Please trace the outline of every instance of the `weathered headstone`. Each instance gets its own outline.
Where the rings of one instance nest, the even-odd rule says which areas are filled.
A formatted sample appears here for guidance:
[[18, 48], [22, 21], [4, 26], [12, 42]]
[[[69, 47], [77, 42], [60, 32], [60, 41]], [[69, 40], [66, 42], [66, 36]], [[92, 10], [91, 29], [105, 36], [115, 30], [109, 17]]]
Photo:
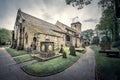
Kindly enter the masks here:
[[27, 49], [27, 53], [30, 54], [32, 52], [31, 48], [28, 47]]
[[63, 58], [67, 58], [66, 52], [64, 50], [63, 54]]
[[67, 58], [66, 52], [64, 51], [63, 46], [62, 44], [61, 47], [61, 48], [59, 52], [60, 53], [64, 54], [62, 56], [63, 58]]
[[61, 45], [61, 49], [60, 49], [59, 53], [63, 53], [64, 52], [63, 45]]
[[111, 46], [110, 43], [109, 43], [105, 42], [107, 43], [102, 43], [100, 44], [101, 50], [111, 50]]
[[76, 56], [76, 53], [75, 48], [72, 44], [69, 49], [70, 51], [70, 55], [75, 56]]
[[102, 39], [101, 44], [100, 43], [101, 50], [111, 50], [111, 43], [110, 45], [111, 42], [109, 37], [108, 36], [104, 36], [100, 39]]

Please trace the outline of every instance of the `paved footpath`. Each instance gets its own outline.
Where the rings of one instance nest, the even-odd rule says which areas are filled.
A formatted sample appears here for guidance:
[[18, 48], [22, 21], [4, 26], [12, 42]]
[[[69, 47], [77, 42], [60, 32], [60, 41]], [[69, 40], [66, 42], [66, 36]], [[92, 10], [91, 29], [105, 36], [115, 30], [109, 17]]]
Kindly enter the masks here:
[[0, 80], [95, 80], [95, 55], [93, 51], [94, 50], [91, 50], [88, 46], [87, 48], [87, 52], [74, 64], [70, 67], [64, 71], [57, 74], [45, 77], [37, 77], [31, 76], [22, 71], [19, 66], [11, 57], [5, 50], [4, 48], [0, 48]]

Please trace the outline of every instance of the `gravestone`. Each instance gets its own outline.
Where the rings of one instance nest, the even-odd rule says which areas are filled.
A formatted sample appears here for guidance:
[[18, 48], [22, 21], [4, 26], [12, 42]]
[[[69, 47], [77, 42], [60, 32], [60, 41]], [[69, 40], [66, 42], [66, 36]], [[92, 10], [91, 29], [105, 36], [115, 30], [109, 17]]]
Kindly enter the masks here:
[[60, 49], [59, 53], [63, 53], [64, 52], [63, 45], [61, 45], [61, 49]]
[[62, 44], [61, 47], [61, 48], [59, 52], [60, 53], [64, 54], [63, 55], [62, 54], [63, 58], [67, 58], [66, 52], [64, 51], [63, 46]]
[[101, 50], [111, 50], [111, 46], [109, 42], [105, 42], [107, 43], [102, 43], [100, 44]]
[[70, 55], [75, 56], [76, 56], [76, 53], [75, 48], [72, 44], [69, 49], [70, 51]]
[[66, 52], [64, 50], [63, 54], [63, 58], [67, 58]]
[[51, 42], [51, 41], [47, 39], [39, 44], [41, 44], [40, 51], [41, 49], [40, 55], [41, 57], [46, 58], [52, 57], [55, 56], [54, 49], [54, 42]]
[[110, 42], [111, 44], [111, 40], [108, 36], [104, 36], [100, 39], [102, 39], [101, 44], [100, 43], [101, 50], [111, 50], [111, 46]]

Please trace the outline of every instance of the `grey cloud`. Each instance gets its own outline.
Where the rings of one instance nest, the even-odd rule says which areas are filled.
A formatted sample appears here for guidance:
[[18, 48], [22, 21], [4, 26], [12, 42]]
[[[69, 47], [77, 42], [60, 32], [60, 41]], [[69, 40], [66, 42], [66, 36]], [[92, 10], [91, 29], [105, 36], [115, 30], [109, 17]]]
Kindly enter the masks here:
[[87, 19], [82, 22], [90, 22], [97, 23], [98, 21], [99, 20], [95, 19], [89, 18], [91, 19]]
[[44, 19], [53, 20], [52, 16], [50, 14], [46, 13], [45, 13], [42, 15]]
[[[13, 28], [15, 22], [15, 19], [18, 7], [19, 9], [20, 7], [22, 11], [37, 17], [41, 19], [45, 20], [52, 23], [55, 22], [57, 21], [55, 20], [58, 20], [62, 22], [67, 25], [71, 25], [69, 24], [73, 21], [69, 18], [72, 18], [76, 16], [79, 16], [81, 22], [83, 22], [83, 29], [84, 27], [85, 26], [90, 24], [87, 23], [86, 22], [91, 22], [93, 23], [89, 25], [94, 26], [92, 25], [97, 23], [95, 23], [95, 20], [86, 20], [93, 17], [96, 19], [100, 19], [97, 17], [100, 15], [100, 11], [99, 13], [98, 10], [96, 6], [93, 5], [97, 3], [92, 2], [94, 3], [86, 7], [81, 10], [76, 10], [78, 9], [71, 7], [73, 6], [66, 5], [65, 0], [0, 0], [0, 26], [4, 27], [7, 26], [8, 26], [8, 30], [9, 29]], [[99, 1], [97, 0], [92, 0], [95, 1]], [[10, 23], [6, 23], [6, 21], [8, 22]], [[89, 13], [90, 12], [92, 13]], [[85, 22], [84, 21], [85, 19]]]

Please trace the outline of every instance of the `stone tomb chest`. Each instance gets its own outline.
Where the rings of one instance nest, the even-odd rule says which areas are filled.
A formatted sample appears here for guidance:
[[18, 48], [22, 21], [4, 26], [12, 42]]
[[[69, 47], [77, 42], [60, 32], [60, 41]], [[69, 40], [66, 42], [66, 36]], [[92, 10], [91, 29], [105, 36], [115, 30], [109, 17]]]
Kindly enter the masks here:
[[47, 39], [39, 44], [41, 45], [40, 48], [41, 52], [40, 53], [40, 57], [45, 58], [49, 58], [55, 56], [54, 49], [54, 42], [52, 42], [48, 39]]

